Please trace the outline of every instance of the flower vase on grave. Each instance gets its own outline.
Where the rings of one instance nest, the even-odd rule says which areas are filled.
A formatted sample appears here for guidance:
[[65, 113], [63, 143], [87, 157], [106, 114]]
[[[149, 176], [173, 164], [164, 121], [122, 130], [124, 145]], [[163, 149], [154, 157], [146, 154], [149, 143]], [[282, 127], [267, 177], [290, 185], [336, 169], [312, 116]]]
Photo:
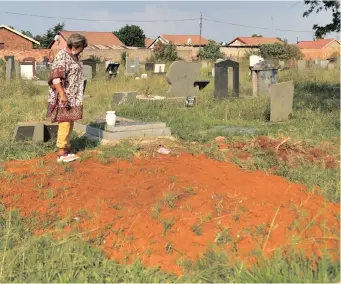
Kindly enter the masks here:
[[106, 114], [106, 122], [108, 126], [115, 126], [116, 122], [116, 116], [115, 111], [107, 111]]

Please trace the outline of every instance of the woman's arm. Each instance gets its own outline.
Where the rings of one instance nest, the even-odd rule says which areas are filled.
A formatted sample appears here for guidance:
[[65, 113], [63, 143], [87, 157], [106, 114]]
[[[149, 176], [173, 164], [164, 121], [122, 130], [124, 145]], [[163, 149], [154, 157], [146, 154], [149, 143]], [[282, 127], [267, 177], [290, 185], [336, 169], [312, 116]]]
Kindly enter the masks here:
[[60, 96], [60, 100], [63, 105], [65, 105], [67, 102], [67, 97], [65, 92], [61, 84], [61, 80], [59, 79], [54, 79], [53, 82], [53, 84], [55, 88], [58, 92], [58, 93]]

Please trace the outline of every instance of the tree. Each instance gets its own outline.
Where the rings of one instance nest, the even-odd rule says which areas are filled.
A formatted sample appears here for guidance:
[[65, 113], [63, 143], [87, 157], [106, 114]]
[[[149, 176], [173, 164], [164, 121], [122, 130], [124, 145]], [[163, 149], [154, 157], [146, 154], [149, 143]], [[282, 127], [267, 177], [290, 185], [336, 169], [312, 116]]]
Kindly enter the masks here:
[[262, 45], [259, 47], [260, 55], [264, 58], [276, 59], [283, 60], [294, 59], [298, 60], [303, 58], [303, 55], [301, 51], [296, 45], [275, 43], [276, 44], [268, 44]]
[[251, 37], [264, 37], [261, 35], [253, 34]]
[[65, 24], [63, 23], [58, 23], [57, 25], [47, 30], [45, 34], [41, 36], [39, 35], [35, 36], [34, 39], [39, 42], [40, 42], [40, 48], [45, 49], [43, 48], [47, 48], [54, 39], [54, 38], [58, 33], [64, 29]]
[[168, 44], [164, 44], [160, 42], [157, 42], [154, 46], [154, 51], [152, 55], [147, 61], [152, 62], [170, 62], [183, 59], [178, 56], [176, 46], [171, 42]]
[[199, 51], [198, 56], [202, 59], [215, 60], [223, 57], [223, 53], [220, 52], [220, 45], [217, 44], [213, 41], [209, 41], [207, 45], [206, 45]]
[[21, 33], [26, 36], [33, 38], [33, 34], [32, 36], [31, 32], [22, 30]]
[[340, 32], [340, 2], [338, 1], [331, 1], [307, 0], [303, 1], [306, 5], [310, 5], [310, 8], [306, 11], [304, 12], [303, 17], [308, 17], [314, 10], [317, 14], [318, 13], [323, 10], [331, 10], [332, 12], [332, 23], [322, 26], [315, 24], [313, 26], [314, 31], [315, 29], [315, 34], [317, 38], [322, 38], [327, 34], [331, 32]]
[[120, 40], [122, 42], [127, 46], [142, 47], [146, 46], [145, 45], [145, 37], [146, 39], [144, 32], [139, 26], [135, 25], [126, 25], [119, 30], [113, 32]]

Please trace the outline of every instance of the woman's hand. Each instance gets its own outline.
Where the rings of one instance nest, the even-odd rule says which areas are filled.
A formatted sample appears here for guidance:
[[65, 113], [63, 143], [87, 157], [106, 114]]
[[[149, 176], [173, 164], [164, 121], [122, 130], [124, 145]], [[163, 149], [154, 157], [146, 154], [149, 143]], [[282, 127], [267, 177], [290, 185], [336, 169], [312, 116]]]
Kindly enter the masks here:
[[68, 100], [67, 101], [67, 97], [65, 93], [63, 91], [60, 95], [60, 101], [63, 106], [65, 106], [66, 105]]

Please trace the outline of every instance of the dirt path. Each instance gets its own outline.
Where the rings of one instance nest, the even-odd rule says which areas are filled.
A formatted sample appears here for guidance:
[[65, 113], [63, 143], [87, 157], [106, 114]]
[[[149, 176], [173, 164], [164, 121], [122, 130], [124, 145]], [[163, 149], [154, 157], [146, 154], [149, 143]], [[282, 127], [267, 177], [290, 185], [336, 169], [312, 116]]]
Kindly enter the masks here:
[[70, 166], [56, 165], [54, 160], [49, 156], [37, 160], [9, 162], [5, 166], [7, 172], [13, 175], [1, 181], [0, 201], [8, 208], [21, 208], [21, 215], [30, 216], [35, 212], [45, 219], [49, 219], [58, 223], [52, 230], [57, 235], [74, 230], [91, 231], [85, 238], [91, 239], [95, 244], [103, 247], [108, 256], [119, 261], [130, 261], [137, 257], [149, 266], [161, 266], [164, 270], [181, 273], [180, 261], [185, 257], [191, 259], [198, 257], [213, 244], [246, 261], [252, 251], [259, 249], [270, 255], [277, 248], [284, 248], [295, 243], [309, 254], [313, 252], [319, 256], [326, 247], [338, 258], [339, 252], [339, 204], [326, 202], [320, 196], [307, 193], [305, 186], [291, 183], [281, 177], [268, 175], [262, 172], [248, 172], [231, 163], [210, 160], [203, 156], [193, 156], [185, 153], [178, 156], [162, 156], [145, 159], [135, 159], [131, 162], [119, 161], [109, 164], [102, 164], [92, 159], [74, 163]]

